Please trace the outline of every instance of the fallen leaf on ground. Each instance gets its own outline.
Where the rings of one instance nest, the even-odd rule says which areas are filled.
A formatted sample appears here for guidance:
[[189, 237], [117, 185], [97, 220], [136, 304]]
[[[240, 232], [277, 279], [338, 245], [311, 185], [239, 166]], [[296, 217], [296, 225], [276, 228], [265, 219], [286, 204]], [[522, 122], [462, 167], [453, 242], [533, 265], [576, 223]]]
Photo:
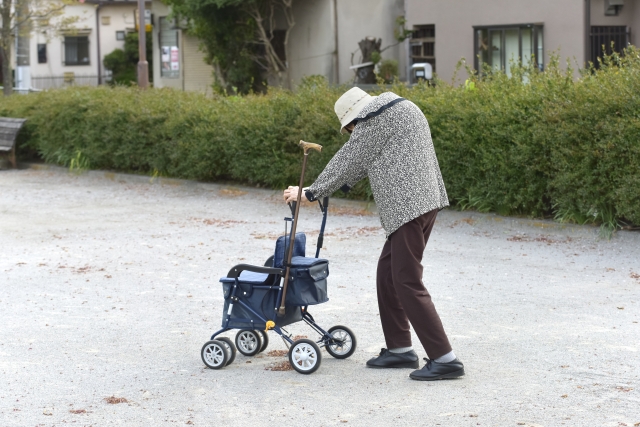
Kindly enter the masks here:
[[220, 189], [220, 194], [225, 196], [236, 197], [240, 196], [245, 195], [248, 193], [239, 189], [233, 188], [226, 188], [221, 190]]
[[111, 396], [103, 399], [109, 404], [115, 404], [124, 403], [128, 403], [128, 401], [126, 398], [120, 397]]
[[293, 369], [289, 362], [288, 361], [284, 361], [282, 362], [276, 363], [265, 367], [265, 370], [278, 371], [289, 371]]

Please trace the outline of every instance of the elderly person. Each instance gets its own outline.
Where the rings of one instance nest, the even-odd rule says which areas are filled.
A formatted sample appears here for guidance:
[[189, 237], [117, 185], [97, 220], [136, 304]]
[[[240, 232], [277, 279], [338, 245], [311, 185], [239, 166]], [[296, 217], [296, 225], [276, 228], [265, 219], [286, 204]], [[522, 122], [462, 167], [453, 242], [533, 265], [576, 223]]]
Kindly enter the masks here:
[[[346, 192], [364, 177], [369, 177], [374, 197], [386, 235], [386, 240], [377, 266], [377, 292], [380, 317], [387, 348], [383, 348], [379, 355], [369, 360], [367, 366], [373, 368], [413, 368], [410, 378], [417, 380], [435, 380], [461, 377], [465, 374], [463, 364], [456, 358], [430, 296], [422, 282], [423, 270], [421, 260], [439, 210], [448, 206], [448, 199], [431, 138], [428, 122], [419, 108], [413, 103], [389, 91], [374, 98], [358, 88], [352, 88], [340, 97], [334, 107], [341, 124], [341, 133], [351, 133], [350, 138], [331, 160], [313, 184], [303, 190], [305, 199], [312, 201], [328, 196], [340, 189]], [[409, 323], [413, 327], [429, 358], [423, 368], [419, 369], [418, 357], [412, 347]], [[296, 201], [299, 188], [293, 186], [284, 191], [285, 202]]]

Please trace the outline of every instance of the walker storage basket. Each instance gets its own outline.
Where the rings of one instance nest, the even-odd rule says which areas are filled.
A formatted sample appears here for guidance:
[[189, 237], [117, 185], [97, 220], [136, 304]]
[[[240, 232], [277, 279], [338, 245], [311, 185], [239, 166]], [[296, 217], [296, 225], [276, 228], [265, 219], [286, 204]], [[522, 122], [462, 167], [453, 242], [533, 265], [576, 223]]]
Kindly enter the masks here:
[[286, 306], [305, 306], [321, 304], [328, 301], [327, 288], [327, 278], [329, 274], [328, 261], [324, 259], [301, 257], [293, 257], [291, 262], [290, 281], [286, 296]]

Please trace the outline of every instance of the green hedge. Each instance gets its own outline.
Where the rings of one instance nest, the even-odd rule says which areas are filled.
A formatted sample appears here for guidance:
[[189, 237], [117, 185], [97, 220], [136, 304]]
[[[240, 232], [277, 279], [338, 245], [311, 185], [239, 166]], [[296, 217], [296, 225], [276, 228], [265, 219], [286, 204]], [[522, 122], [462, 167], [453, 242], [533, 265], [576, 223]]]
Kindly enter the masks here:
[[[533, 69], [515, 69], [513, 76], [486, 72], [482, 79], [475, 75], [461, 87], [440, 82], [435, 86], [421, 85], [411, 88], [399, 84], [390, 89], [416, 103], [424, 112], [429, 121], [442, 172], [452, 204], [462, 208], [539, 217], [553, 216], [564, 221], [601, 223], [612, 229], [623, 221], [640, 225], [640, 54], [635, 48], [629, 48], [624, 57], [609, 57], [598, 70], [585, 71], [580, 79], [574, 79], [572, 70], [561, 71], [555, 59], [543, 74]], [[308, 78], [295, 93], [274, 89], [267, 94], [241, 97], [211, 97], [165, 89], [142, 91], [128, 87], [72, 88], [1, 99], [0, 116], [29, 117], [20, 148], [35, 150], [46, 162], [211, 181], [229, 180], [279, 189], [298, 182], [301, 154], [295, 143], [300, 139], [320, 143], [325, 147], [321, 155], [312, 155], [307, 183], [311, 183], [348, 137], [339, 134], [333, 104], [345, 88], [330, 87], [322, 78]], [[350, 193], [350, 197], [371, 198], [369, 186], [365, 181]]]

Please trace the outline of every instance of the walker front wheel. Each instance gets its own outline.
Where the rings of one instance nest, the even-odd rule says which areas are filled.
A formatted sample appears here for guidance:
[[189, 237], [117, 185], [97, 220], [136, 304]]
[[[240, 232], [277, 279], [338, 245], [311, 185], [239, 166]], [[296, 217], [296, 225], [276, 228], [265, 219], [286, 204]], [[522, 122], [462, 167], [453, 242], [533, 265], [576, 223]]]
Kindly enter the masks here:
[[355, 352], [357, 343], [355, 335], [348, 327], [337, 325], [329, 329], [328, 332], [332, 339], [326, 343], [325, 347], [328, 353], [335, 358], [340, 359], [345, 359], [351, 356]]
[[288, 356], [290, 364], [296, 371], [302, 374], [310, 374], [316, 371], [320, 367], [322, 356], [319, 348], [315, 342], [307, 339], [300, 339], [302, 340], [295, 341], [289, 350]]
[[227, 363], [229, 359], [229, 354], [226, 346], [223, 342], [216, 340], [212, 340], [204, 344], [201, 351], [201, 357], [203, 361], [206, 366], [212, 369], [220, 369], [224, 367]]

